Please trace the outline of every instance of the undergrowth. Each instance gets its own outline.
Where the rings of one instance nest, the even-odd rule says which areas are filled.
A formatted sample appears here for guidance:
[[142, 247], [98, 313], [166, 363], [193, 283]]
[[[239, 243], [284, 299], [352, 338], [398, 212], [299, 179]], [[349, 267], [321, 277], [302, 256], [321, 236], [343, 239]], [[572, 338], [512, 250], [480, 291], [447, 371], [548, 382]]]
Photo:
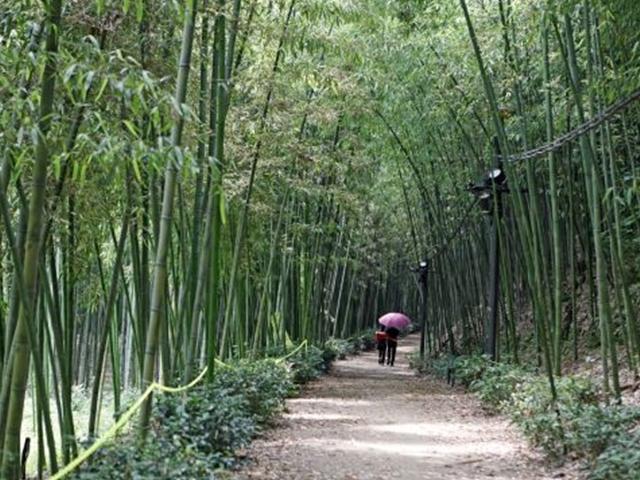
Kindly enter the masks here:
[[422, 362], [415, 356], [412, 362], [415, 369], [441, 377], [446, 377], [448, 371], [454, 375], [455, 381], [476, 394], [485, 409], [491, 413], [502, 413], [508, 415], [514, 424], [519, 427], [531, 444], [542, 449], [551, 459], [558, 460], [567, 458], [583, 460], [590, 480], [635, 480], [640, 467], [640, 408], [632, 406], [603, 403], [592, 380], [582, 376], [565, 376], [554, 379], [558, 399], [554, 402], [547, 377], [536, 372], [532, 369], [508, 363], [497, 363], [482, 355], [431, 359]]
[[370, 333], [365, 333], [347, 340], [331, 339], [321, 348], [312, 345], [302, 350], [283, 363], [269, 358], [255, 361], [241, 360], [218, 369], [213, 382], [200, 384], [184, 394], [159, 394], [155, 402], [150, 429], [143, 447], [133, 434], [122, 434], [117, 440], [101, 449], [70, 477], [79, 480], [107, 479], [114, 480], [128, 480], [170, 478], [191, 479], [214, 479], [219, 471], [237, 464], [239, 453], [261, 429], [265, 427], [284, 406], [284, 400], [298, 391], [298, 385], [314, 379], [328, 370], [334, 360], [371, 348]]

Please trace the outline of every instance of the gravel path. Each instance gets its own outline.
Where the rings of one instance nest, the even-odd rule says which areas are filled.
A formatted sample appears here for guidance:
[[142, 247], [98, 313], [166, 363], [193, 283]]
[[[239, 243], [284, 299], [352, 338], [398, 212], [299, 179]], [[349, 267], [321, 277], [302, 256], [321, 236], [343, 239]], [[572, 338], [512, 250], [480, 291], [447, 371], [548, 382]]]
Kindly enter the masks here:
[[570, 474], [546, 470], [538, 456], [529, 450], [523, 440], [504, 418], [485, 415], [474, 398], [458, 389], [451, 389], [439, 380], [415, 376], [408, 366], [407, 354], [417, 348], [419, 338], [412, 336], [401, 340], [395, 367], [378, 366], [375, 352], [361, 354], [346, 361], [337, 361], [330, 374], [308, 386], [299, 398], [288, 400], [286, 411], [275, 428], [253, 443], [247, 452], [248, 465], [232, 476], [236, 480], [262, 479], [269, 480], [330, 480], [447, 479], [499, 479], [538, 480], [554, 478], [571, 478]]

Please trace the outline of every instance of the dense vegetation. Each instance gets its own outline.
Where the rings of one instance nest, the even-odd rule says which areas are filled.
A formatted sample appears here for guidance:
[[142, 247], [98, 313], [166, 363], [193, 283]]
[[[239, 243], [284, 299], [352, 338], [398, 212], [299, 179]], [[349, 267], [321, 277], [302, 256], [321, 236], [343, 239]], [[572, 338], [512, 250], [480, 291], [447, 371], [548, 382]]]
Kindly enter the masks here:
[[[640, 11], [635, 0], [400, 0], [396, 1], [238, 0], [48, 0], [5, 2], [0, 6], [0, 292], [0, 478], [17, 478], [24, 433], [33, 437], [39, 474], [55, 471], [82, 451], [81, 439], [93, 438], [124, 411], [130, 395], [157, 380], [172, 385], [189, 381], [208, 365], [204, 396], [218, 396], [216, 359], [259, 358], [288, 350], [304, 340], [317, 345], [361, 331], [386, 310], [403, 309], [422, 322], [424, 356], [471, 354], [483, 349], [516, 365], [541, 366], [552, 404], [561, 399], [567, 364], [594, 348], [600, 349], [602, 401], [620, 399], [626, 371], [636, 376], [640, 359], [640, 335], [637, 319], [640, 221], [637, 161], [640, 145], [637, 103], [559, 148], [529, 160], [503, 163], [509, 193], [491, 187], [483, 192], [487, 216], [476, 207], [468, 188], [502, 157], [550, 142], [638, 89]], [[142, 406], [137, 433], [153, 436], [153, 408], [151, 399]], [[411, 268], [428, 258], [430, 271], [422, 295]], [[79, 389], [87, 399], [86, 418], [75, 408]], [[614, 441], [637, 443], [637, 436]]]
[[153, 410], [149, 440], [142, 449], [133, 431], [113, 441], [70, 477], [80, 480], [106, 478], [119, 479], [142, 478], [215, 478], [216, 472], [238, 464], [242, 459], [238, 457], [254, 435], [267, 426], [275, 414], [281, 411], [285, 398], [296, 393], [298, 386], [316, 378], [329, 369], [333, 361], [349, 353], [354, 354], [371, 347], [370, 331], [364, 336], [356, 336], [348, 340], [327, 342], [323, 348], [311, 347], [300, 350], [283, 362], [278, 359], [241, 360], [220, 368], [212, 382], [195, 387], [183, 396], [165, 395], [159, 398]]

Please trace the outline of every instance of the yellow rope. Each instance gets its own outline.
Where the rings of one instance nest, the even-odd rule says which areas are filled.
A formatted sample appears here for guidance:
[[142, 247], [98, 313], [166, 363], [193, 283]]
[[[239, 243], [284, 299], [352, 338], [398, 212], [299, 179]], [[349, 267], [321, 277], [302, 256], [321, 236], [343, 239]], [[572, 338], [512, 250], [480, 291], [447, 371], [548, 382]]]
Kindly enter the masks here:
[[[156, 382], [153, 382], [131, 406], [107, 431], [88, 448], [77, 457], [51, 477], [49, 480], [59, 480], [70, 474], [92, 455], [114, 437], [120, 429], [124, 427], [149, 396], [156, 390], [167, 393], [178, 393], [186, 391], [192, 388], [203, 379], [209, 367], [205, 367], [195, 379], [186, 385], [178, 387], [169, 387]], [[296, 353], [308, 343], [305, 339], [298, 347], [288, 354], [283, 357], [276, 359], [278, 363], [282, 362]], [[229, 367], [229, 365], [216, 358], [215, 364], [224, 367]]]
[[280, 363], [284, 361], [294, 355], [304, 347], [308, 344], [306, 338], [301, 344], [292, 351], [286, 355], [280, 358], [276, 359], [276, 363]]
[[121, 428], [125, 426], [148, 397], [156, 390], [169, 393], [176, 393], [185, 391], [193, 387], [203, 379], [209, 367], [205, 367], [202, 371], [193, 381], [186, 385], [179, 387], [168, 387], [154, 381], [120, 418], [98, 439], [88, 448], [72, 461], [50, 478], [50, 480], [59, 480], [70, 474], [92, 455], [114, 437]]
[[123, 427], [130, 419], [134, 415], [136, 411], [156, 388], [156, 383], [149, 386], [145, 391], [127, 411], [121, 416], [119, 420], [112, 425], [109, 430], [93, 443], [90, 447], [50, 478], [50, 480], [58, 480], [73, 472], [77, 468], [94, 453], [103, 446], [109, 440], [116, 435], [117, 431]]
[[188, 390], [193, 387], [203, 379], [209, 367], [205, 367], [202, 371], [193, 381], [186, 385], [178, 387], [170, 387], [155, 383], [153, 384], [159, 391], [171, 393], [177, 393], [182, 392]]

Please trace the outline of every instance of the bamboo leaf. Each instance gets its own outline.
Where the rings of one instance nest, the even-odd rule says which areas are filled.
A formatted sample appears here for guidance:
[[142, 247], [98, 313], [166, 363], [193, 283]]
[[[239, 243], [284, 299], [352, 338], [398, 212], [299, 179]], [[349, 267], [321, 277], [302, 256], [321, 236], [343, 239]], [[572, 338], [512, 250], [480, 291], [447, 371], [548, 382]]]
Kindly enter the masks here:
[[135, 125], [129, 120], [123, 120], [123, 123], [129, 132], [136, 137], [140, 136]]
[[142, 175], [141, 175], [139, 162], [137, 158], [133, 158], [132, 165], [134, 173], [134, 177], [135, 176], [138, 183], [142, 184]]
[[143, 0], [136, 0], [136, 19], [139, 24], [143, 19], [144, 15], [144, 4]]
[[99, 102], [106, 89], [106, 88], [109, 83], [109, 80], [106, 76], [102, 81], [95, 98], [95, 102]]
[[219, 198], [220, 200], [219, 204], [220, 216], [222, 224], [222, 225], [226, 225], [227, 221], [226, 208], [226, 203], [225, 196], [224, 192], [220, 192]]

